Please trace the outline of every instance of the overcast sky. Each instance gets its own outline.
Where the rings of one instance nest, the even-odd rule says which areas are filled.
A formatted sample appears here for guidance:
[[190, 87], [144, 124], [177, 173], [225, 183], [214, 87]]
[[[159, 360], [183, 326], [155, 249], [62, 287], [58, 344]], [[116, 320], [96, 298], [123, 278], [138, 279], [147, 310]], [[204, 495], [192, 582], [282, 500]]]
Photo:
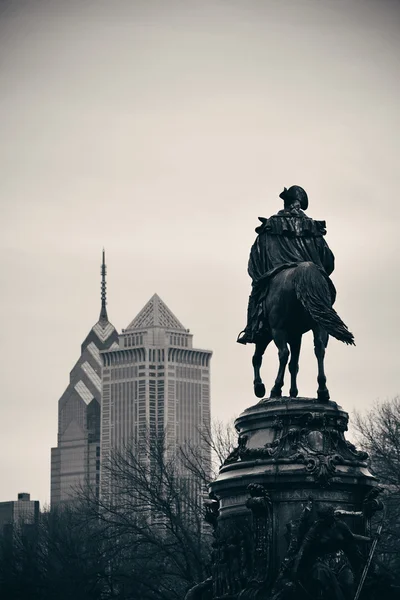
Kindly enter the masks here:
[[[338, 291], [337, 311], [356, 336], [356, 348], [331, 340], [325, 365], [331, 397], [350, 412], [399, 393], [399, 190], [400, 6], [396, 0], [68, 0], [0, 0], [0, 73], [1, 325], [0, 500], [11, 500], [22, 490], [44, 503], [50, 499], [50, 447], [57, 443], [57, 404], [80, 352], [80, 345], [99, 315], [101, 249], [106, 248], [108, 271], [108, 315], [117, 330], [126, 327], [155, 291], [193, 334], [195, 347], [212, 349], [212, 414], [227, 420], [255, 402], [252, 390], [251, 347], [235, 344], [237, 333], [244, 327], [250, 283], [246, 266], [258, 216], [269, 216], [283, 207], [278, 195], [284, 186], [299, 184], [309, 192], [309, 216], [327, 221], [327, 240], [337, 259], [333, 278]], [[300, 395], [316, 395], [316, 365], [309, 333], [302, 348], [299, 379]], [[276, 375], [277, 355], [271, 344], [264, 360], [263, 375], [268, 391]]]

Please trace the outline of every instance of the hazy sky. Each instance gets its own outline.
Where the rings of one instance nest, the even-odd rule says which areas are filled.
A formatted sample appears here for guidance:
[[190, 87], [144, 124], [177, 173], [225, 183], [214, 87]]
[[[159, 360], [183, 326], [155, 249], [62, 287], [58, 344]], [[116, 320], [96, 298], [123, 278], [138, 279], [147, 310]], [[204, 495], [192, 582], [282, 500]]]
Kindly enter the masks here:
[[[350, 412], [399, 393], [399, 190], [400, 6], [396, 0], [68, 0], [0, 0], [0, 76], [1, 322], [0, 500], [13, 499], [19, 491], [29, 491], [35, 500], [50, 501], [50, 448], [57, 442], [57, 405], [89, 329], [97, 321], [100, 308], [100, 263], [103, 244], [107, 254], [109, 319], [120, 331], [156, 291], [186, 327], [191, 329], [196, 347], [212, 349], [212, 413], [227, 420], [255, 402], [252, 390], [251, 347], [235, 344], [236, 335], [244, 326], [250, 284], [246, 264], [259, 216], [268, 216], [281, 209], [280, 190], [295, 183], [306, 188], [310, 198], [309, 216], [327, 221], [327, 240], [336, 256], [337, 311], [355, 335], [357, 347], [347, 347], [332, 338], [325, 361], [331, 397]], [[316, 365], [309, 333], [302, 348], [299, 379], [301, 395], [315, 395]], [[269, 390], [276, 375], [277, 355], [272, 344], [267, 352], [262, 374]]]

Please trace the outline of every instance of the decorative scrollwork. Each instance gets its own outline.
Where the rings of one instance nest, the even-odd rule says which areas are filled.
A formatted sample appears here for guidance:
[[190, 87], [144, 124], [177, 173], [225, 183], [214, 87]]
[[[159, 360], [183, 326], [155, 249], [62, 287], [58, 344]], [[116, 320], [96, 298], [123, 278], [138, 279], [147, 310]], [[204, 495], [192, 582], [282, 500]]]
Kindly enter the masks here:
[[334, 476], [336, 469], [336, 465], [343, 463], [343, 458], [341, 455], [337, 454], [326, 456], [322, 454], [317, 455], [299, 454], [297, 459], [304, 464], [308, 473], [313, 475], [316, 481], [323, 487], [324, 487], [330, 484], [330, 479]]

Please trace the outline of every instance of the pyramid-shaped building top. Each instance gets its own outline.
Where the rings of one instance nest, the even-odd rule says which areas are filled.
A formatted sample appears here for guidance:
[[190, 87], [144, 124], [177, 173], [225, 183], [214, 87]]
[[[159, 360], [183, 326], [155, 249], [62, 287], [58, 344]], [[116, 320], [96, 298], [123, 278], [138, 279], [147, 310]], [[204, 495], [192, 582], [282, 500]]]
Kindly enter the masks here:
[[151, 298], [128, 326], [125, 331], [141, 329], [151, 327], [157, 327], [182, 331], [188, 331], [156, 293]]

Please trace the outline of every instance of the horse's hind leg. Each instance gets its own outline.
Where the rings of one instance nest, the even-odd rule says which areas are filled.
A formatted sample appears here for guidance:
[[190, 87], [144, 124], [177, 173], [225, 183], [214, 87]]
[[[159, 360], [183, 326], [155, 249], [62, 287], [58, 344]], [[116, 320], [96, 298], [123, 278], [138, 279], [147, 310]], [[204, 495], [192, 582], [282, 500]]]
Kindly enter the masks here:
[[291, 375], [291, 379], [290, 396], [294, 398], [298, 396], [297, 380], [297, 376], [299, 368], [299, 359], [301, 343], [301, 334], [297, 335], [298, 336], [293, 336], [289, 342], [290, 348], [290, 353], [289, 370]]
[[313, 327], [314, 338], [314, 350], [318, 364], [318, 375], [317, 379], [318, 383], [318, 387], [317, 396], [319, 400], [328, 401], [330, 397], [328, 389], [326, 385], [326, 377], [324, 369], [324, 364], [325, 350], [328, 343], [329, 336], [327, 332], [319, 326]]
[[255, 351], [252, 360], [254, 371], [254, 391], [255, 395], [259, 398], [263, 398], [265, 395], [265, 387], [262, 381], [260, 374], [260, 369], [262, 362], [262, 358], [265, 351], [268, 345], [273, 339], [268, 335], [262, 339], [262, 341], [257, 342], [255, 346]]
[[276, 345], [278, 349], [279, 361], [279, 367], [278, 374], [273, 387], [271, 391], [271, 398], [277, 398], [281, 397], [282, 393], [282, 389], [284, 382], [284, 377], [285, 371], [289, 356], [289, 350], [287, 344], [287, 340], [284, 331], [280, 330], [274, 330], [273, 333], [273, 338]]

